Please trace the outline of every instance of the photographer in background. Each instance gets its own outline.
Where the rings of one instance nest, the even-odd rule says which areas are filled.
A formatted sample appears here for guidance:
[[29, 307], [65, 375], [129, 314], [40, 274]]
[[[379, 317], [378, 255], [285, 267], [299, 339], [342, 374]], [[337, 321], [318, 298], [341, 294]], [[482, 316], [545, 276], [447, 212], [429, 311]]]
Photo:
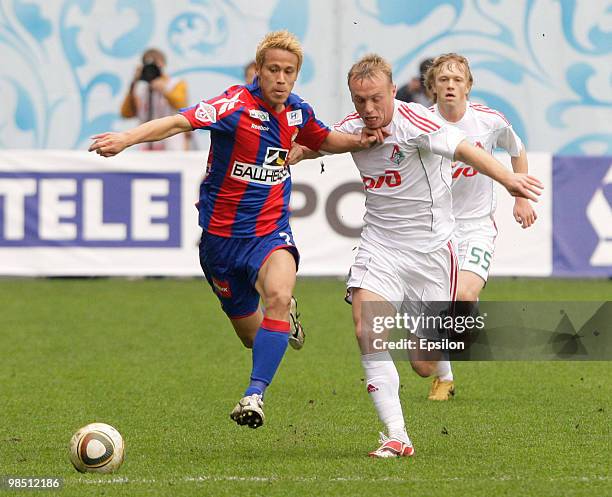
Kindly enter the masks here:
[[412, 78], [409, 82], [402, 86], [397, 90], [396, 99], [400, 100], [407, 103], [414, 102], [418, 103], [426, 107], [430, 107], [432, 102], [426, 91], [424, 81], [425, 75], [430, 66], [434, 63], [432, 58], [428, 58], [423, 60], [422, 60], [419, 66], [419, 75]]
[[[165, 74], [166, 58], [162, 51], [152, 48], [145, 51], [142, 56], [142, 65], [138, 66], [126, 96], [121, 107], [121, 116], [125, 118], [137, 117], [141, 123], [155, 119], [176, 114], [178, 110], [188, 106], [187, 85], [185, 81], [177, 78], [172, 78]], [[142, 145], [141, 150], [188, 150], [190, 134], [186, 133], [171, 137], [157, 143], [146, 143]]]

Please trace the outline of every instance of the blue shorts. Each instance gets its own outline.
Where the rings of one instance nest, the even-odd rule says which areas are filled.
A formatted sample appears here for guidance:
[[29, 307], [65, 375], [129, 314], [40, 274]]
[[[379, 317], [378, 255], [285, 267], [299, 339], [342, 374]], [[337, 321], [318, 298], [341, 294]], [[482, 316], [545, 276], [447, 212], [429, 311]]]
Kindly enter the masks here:
[[294, 256], [297, 268], [299, 261], [299, 252], [295, 246], [290, 228], [286, 227], [261, 237], [245, 238], [230, 238], [217, 236], [203, 231], [199, 247], [200, 264], [208, 282], [219, 299], [223, 310], [229, 318], [236, 319], [246, 317], [257, 311], [260, 297], [255, 288], [259, 270], [271, 253], [278, 249], [287, 249]]

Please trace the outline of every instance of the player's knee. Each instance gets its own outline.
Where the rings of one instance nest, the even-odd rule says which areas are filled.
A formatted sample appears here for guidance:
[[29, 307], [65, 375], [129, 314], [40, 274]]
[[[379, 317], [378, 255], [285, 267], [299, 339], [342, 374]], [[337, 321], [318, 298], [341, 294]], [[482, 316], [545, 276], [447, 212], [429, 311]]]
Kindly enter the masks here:
[[280, 290], [269, 293], [265, 299], [266, 315], [272, 315], [279, 319], [283, 316], [288, 315], [291, 303], [291, 293]]
[[368, 325], [367, 320], [363, 320], [360, 318], [354, 318], [354, 328], [355, 336], [358, 341], [365, 339], [371, 338], [373, 335], [371, 326]]
[[456, 300], [461, 301], [472, 302], [476, 302], [479, 297], [479, 290], [472, 288], [467, 287], [463, 288], [459, 288], [457, 294]]

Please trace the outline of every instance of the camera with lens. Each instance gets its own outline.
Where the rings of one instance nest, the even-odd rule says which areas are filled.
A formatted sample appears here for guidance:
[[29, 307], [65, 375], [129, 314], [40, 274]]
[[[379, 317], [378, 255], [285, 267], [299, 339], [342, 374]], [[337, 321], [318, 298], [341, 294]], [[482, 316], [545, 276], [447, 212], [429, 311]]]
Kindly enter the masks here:
[[148, 83], [152, 81], [161, 76], [161, 70], [159, 66], [153, 62], [148, 62], [143, 65], [140, 77], [139, 79]]

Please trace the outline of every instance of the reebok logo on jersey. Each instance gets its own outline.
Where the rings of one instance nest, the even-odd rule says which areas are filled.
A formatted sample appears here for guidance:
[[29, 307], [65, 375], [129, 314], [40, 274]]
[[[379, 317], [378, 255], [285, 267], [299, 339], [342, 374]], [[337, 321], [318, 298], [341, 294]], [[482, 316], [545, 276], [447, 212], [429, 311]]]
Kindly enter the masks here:
[[255, 129], [261, 131], [269, 131], [269, 127], [267, 127], [263, 125], [257, 125], [253, 123], [251, 125], [252, 130], [253, 129]]
[[253, 109], [252, 108], [249, 112], [250, 117], [254, 119], [257, 119], [261, 121], [269, 121], [269, 115], [267, 112], [259, 110]]
[[217, 279], [213, 277], [212, 280], [214, 289], [216, 293], [222, 297], [227, 298], [231, 298], [232, 294], [228, 280], [222, 281]]
[[215, 107], [205, 102], [200, 102], [196, 110], [195, 115], [196, 119], [205, 124], [211, 124], [216, 122], [216, 116], [217, 116]]
[[262, 165], [254, 165], [235, 162], [232, 168], [231, 177], [241, 181], [244, 181], [252, 183], [268, 185], [276, 185], [284, 182], [289, 176], [289, 170], [283, 166], [270, 165], [266, 164]]
[[218, 109], [218, 113], [219, 117], [228, 111], [232, 110], [238, 103], [243, 103], [239, 98], [243, 91], [242, 89], [232, 97], [228, 99], [229, 98], [222, 98], [215, 101], [214, 104]]
[[287, 117], [288, 125], [291, 126], [296, 126], [303, 123], [301, 108], [297, 110], [291, 111], [287, 113]]
[[272, 147], [268, 147], [266, 152], [266, 156], [264, 160], [264, 164], [269, 165], [284, 166], [288, 155], [288, 150]]

